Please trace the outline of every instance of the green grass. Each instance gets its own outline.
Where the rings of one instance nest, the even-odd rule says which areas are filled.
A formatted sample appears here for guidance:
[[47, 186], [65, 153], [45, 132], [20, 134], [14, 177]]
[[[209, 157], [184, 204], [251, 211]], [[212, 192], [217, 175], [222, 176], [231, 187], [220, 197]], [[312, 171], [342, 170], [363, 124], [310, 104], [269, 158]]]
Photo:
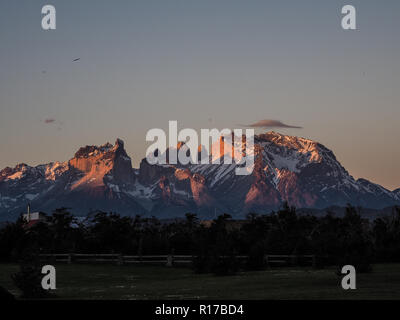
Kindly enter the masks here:
[[[254, 272], [244, 272], [234, 276], [218, 277], [209, 274], [203, 275], [194, 274], [190, 269], [180, 268], [168, 268], [160, 266], [132, 266], [60, 264], [55, 266], [57, 271], [57, 298], [66, 299], [400, 299], [400, 264], [388, 264], [374, 265], [372, 273], [357, 275], [357, 289], [344, 291], [341, 287], [340, 282], [341, 278], [336, 275], [333, 269], [314, 270], [307, 268], [283, 268]], [[14, 264], [0, 264], [0, 285], [19, 296], [18, 290], [10, 279], [10, 275], [18, 271], [18, 266]]]

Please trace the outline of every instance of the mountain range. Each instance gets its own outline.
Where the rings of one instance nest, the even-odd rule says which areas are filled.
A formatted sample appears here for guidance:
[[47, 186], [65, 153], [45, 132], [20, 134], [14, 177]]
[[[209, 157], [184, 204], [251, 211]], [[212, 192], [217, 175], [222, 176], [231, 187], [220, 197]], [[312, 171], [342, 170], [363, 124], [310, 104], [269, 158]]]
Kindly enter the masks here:
[[[125, 215], [155, 216], [159, 218], [169, 218], [182, 216], [188, 212], [197, 213], [200, 217], [207, 218], [226, 212], [237, 218], [244, 217], [248, 212], [267, 213], [280, 207], [285, 202], [298, 208], [322, 209], [334, 206], [343, 207], [349, 203], [355, 206], [372, 209], [381, 209], [400, 204], [400, 189], [392, 191], [365, 179], [354, 179], [338, 161], [333, 152], [320, 143], [308, 139], [280, 134], [272, 131], [254, 136], [254, 150], [255, 158], [254, 169], [250, 175], [241, 176], [235, 174], [236, 164], [225, 164], [151, 165], [143, 158], [139, 168], [133, 168], [131, 160], [124, 148], [124, 142], [118, 138], [114, 145], [109, 143], [99, 146], [88, 146], [80, 148], [71, 160], [64, 162], [54, 162], [33, 167], [22, 163], [13, 168], [8, 167], [0, 171], [0, 220], [14, 220], [21, 212], [25, 212], [28, 202], [35, 211], [52, 212], [55, 208], [66, 207], [79, 216], [98, 210], [116, 212]], [[213, 145], [210, 157], [215, 157]], [[223, 158], [223, 148], [217, 156]], [[179, 143], [177, 148], [182, 147], [183, 143]]]

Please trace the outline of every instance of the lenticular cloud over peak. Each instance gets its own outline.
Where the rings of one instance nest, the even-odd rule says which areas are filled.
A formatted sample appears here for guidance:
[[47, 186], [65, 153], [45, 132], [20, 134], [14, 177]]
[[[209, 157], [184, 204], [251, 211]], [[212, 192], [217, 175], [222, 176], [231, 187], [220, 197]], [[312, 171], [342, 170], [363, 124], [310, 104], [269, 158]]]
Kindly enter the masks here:
[[243, 126], [257, 128], [291, 128], [302, 129], [302, 127], [298, 126], [288, 125], [278, 120], [266, 119], [262, 120], [260, 120], [252, 124], [243, 125]]

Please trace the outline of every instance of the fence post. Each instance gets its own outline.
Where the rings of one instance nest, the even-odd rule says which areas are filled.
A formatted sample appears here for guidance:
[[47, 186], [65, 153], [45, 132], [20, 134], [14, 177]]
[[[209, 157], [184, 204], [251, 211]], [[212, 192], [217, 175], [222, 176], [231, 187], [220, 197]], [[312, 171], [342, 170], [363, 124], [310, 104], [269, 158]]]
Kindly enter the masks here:
[[312, 257], [312, 267], [315, 268], [316, 268], [316, 257], [314, 254]]
[[72, 255], [70, 252], [68, 255], [67, 262], [68, 264], [72, 264]]
[[268, 255], [266, 255], [264, 257], [266, 266], [269, 270], [270, 267], [269, 263], [269, 259]]
[[170, 253], [167, 257], [167, 261], [166, 266], [168, 267], [172, 267], [173, 265], [173, 255], [171, 254]]
[[119, 265], [123, 265], [123, 258], [122, 254], [119, 254], [118, 256], [118, 260], [117, 264]]

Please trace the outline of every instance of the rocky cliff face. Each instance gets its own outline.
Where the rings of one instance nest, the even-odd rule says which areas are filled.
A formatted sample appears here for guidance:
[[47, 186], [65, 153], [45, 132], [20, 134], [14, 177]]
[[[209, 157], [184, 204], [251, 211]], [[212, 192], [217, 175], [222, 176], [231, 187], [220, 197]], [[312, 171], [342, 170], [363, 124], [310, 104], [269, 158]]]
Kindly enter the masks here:
[[104, 187], [108, 186], [110, 187], [115, 186], [115, 188], [120, 185], [125, 186], [133, 184], [135, 180], [135, 176], [132, 170], [131, 158], [126, 153], [123, 142], [118, 138], [114, 146], [108, 143], [100, 147], [92, 146], [87, 146], [79, 149], [74, 158], [68, 161], [68, 165], [82, 174], [80, 179], [76, 180], [71, 187], [72, 190], [82, 188]]
[[72, 159], [66, 162], [59, 162], [33, 167], [21, 164], [12, 169], [6, 168], [0, 172], [0, 211], [4, 216], [16, 215], [25, 209], [27, 203], [31, 203], [34, 209], [49, 212], [58, 207], [68, 207], [78, 214], [86, 214], [91, 211], [99, 209], [110, 211], [118, 211], [125, 214], [146, 213], [146, 210], [131, 197], [126, 195], [124, 191], [132, 187], [136, 180], [129, 156], [125, 152], [122, 140], [117, 140], [114, 146], [108, 143], [99, 147], [95, 146], [88, 146], [80, 148]]
[[[333, 206], [344, 206], [348, 203], [369, 208], [381, 208], [400, 204], [400, 189], [392, 192], [378, 185], [363, 179], [355, 180], [340, 164], [331, 150], [314, 141], [302, 138], [283, 135], [272, 131], [255, 137], [254, 155], [255, 159], [254, 168], [250, 175], [240, 176], [235, 174], [236, 164], [162, 165], [151, 165], [143, 158], [139, 169], [132, 169], [131, 159], [125, 151], [123, 141], [118, 139], [114, 145], [108, 143], [101, 146], [88, 146], [80, 148], [72, 159], [66, 162], [58, 162], [32, 167], [22, 163], [13, 168], [6, 168], [0, 171], [0, 219], [14, 218], [24, 210], [29, 201], [34, 209], [49, 212], [58, 207], [68, 207], [77, 214], [84, 215], [93, 210], [113, 211], [128, 215], [141, 214], [167, 218], [181, 216], [188, 212], [195, 212], [206, 218], [226, 212], [238, 217], [250, 212], [265, 213], [278, 208], [284, 201], [299, 208], [323, 208]], [[210, 162], [222, 157], [227, 152], [239, 152], [232, 145], [224, 148], [217, 144], [212, 146], [209, 156]], [[181, 142], [177, 149], [184, 147]]]

